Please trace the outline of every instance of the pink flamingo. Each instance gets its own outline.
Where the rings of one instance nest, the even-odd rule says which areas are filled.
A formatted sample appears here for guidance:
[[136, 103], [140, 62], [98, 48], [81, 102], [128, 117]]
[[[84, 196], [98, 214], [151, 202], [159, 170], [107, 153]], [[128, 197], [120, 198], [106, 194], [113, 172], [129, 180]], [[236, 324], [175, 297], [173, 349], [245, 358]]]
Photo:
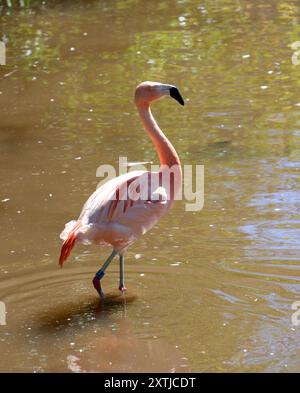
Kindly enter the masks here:
[[158, 126], [150, 110], [150, 104], [154, 101], [168, 95], [172, 97], [184, 106], [184, 100], [175, 86], [153, 82], [144, 82], [137, 86], [135, 93], [135, 103], [145, 128], [153, 142], [160, 160], [160, 167], [158, 172], [139, 171], [132, 171], [110, 180], [96, 190], [87, 200], [77, 221], [72, 221], [66, 224], [65, 228], [60, 236], [64, 241], [61, 251], [59, 262], [62, 268], [64, 262], [68, 257], [76, 242], [86, 244], [108, 244], [113, 247], [113, 251], [93, 279], [93, 285], [102, 299], [104, 296], [100, 282], [107, 268], [115, 256], [119, 253], [120, 271], [120, 281], [119, 288], [123, 293], [126, 289], [124, 282], [124, 254], [129, 245], [146, 232], [169, 210], [173, 203], [176, 195], [181, 186], [182, 174], [180, 160], [174, 147]]

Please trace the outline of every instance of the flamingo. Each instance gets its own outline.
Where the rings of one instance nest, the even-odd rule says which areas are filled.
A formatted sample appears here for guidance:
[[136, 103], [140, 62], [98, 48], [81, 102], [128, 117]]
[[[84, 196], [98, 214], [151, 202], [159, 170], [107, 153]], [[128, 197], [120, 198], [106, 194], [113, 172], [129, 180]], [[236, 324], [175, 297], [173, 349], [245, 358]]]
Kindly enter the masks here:
[[112, 252], [95, 276], [92, 282], [101, 299], [105, 298], [100, 282], [104, 275], [107, 268], [116, 255], [119, 255], [120, 274], [119, 279], [119, 290], [123, 293], [127, 290], [124, 283], [124, 253], [133, 242], [155, 225], [158, 220], [171, 208], [182, 183], [182, 173], [180, 161], [176, 150], [157, 124], [150, 110], [151, 103], [165, 96], [170, 96], [184, 106], [184, 101], [178, 89], [172, 85], [146, 81], [138, 85], [135, 91], [135, 103], [144, 126], [154, 145], [160, 161], [159, 171], [131, 171], [108, 181], [97, 189], [88, 199], [84, 205], [78, 220], [71, 221], [65, 225], [65, 229], [61, 232], [60, 237], [64, 241], [61, 250], [59, 261], [61, 268], [76, 243], [103, 245], [112, 245]]

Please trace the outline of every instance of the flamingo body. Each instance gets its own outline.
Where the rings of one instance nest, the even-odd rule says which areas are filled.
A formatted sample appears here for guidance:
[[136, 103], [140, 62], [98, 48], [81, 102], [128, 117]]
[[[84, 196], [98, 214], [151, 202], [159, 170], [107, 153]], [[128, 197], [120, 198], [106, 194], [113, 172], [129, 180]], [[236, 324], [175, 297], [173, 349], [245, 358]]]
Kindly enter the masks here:
[[[153, 227], [160, 217], [168, 211], [173, 201], [168, 198], [167, 190], [161, 186], [153, 188], [159, 181], [159, 172], [133, 171], [110, 180], [95, 191], [86, 202], [77, 221], [73, 220], [66, 224], [65, 228], [60, 236], [62, 240], [66, 240], [71, 234], [76, 234], [76, 242], [85, 244], [112, 245], [115, 250], [123, 253], [130, 244]], [[150, 190], [150, 195], [146, 200], [136, 197], [134, 192], [138, 187]]]

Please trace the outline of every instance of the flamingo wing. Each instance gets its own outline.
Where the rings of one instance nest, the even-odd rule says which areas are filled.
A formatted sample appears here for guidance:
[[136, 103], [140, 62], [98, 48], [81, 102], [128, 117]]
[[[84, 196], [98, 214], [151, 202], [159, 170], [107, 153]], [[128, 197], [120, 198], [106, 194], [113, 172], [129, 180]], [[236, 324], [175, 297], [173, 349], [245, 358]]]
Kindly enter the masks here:
[[85, 204], [78, 220], [67, 224], [65, 229], [60, 236], [64, 239], [67, 238], [71, 230], [77, 225], [76, 234], [76, 239], [82, 243], [111, 244], [116, 250], [120, 250], [126, 247], [140, 236], [149, 230], [168, 209], [169, 205], [167, 195], [167, 191], [159, 183], [159, 172], [134, 171], [118, 177], [109, 181], [96, 190], [90, 197]]

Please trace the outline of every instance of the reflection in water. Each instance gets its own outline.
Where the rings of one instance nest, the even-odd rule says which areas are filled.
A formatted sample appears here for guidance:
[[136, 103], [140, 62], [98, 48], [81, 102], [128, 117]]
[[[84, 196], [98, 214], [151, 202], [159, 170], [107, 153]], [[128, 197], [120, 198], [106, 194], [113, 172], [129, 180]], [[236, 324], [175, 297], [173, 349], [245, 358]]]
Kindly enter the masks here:
[[86, 299], [80, 303], [67, 303], [60, 307], [56, 307], [50, 310], [45, 314], [38, 317], [41, 325], [41, 328], [49, 333], [58, 326], [61, 327], [66, 327], [72, 319], [76, 319], [76, 317], [89, 316], [93, 315], [95, 317], [88, 318], [86, 321], [90, 322], [96, 319], [107, 318], [117, 310], [122, 312], [122, 317], [126, 318], [126, 307], [127, 303], [130, 303], [135, 300], [135, 296], [116, 295], [112, 294], [105, 297], [105, 299], [100, 301], [98, 297], [94, 297], [90, 299]]
[[[291, 324], [291, 304], [299, 298], [299, 126], [299, 67], [292, 64], [292, 43], [300, 39], [300, 9], [294, 0], [262, 1], [207, 1], [202, 4], [195, 0], [150, 2], [142, 0], [117, 2], [99, 1], [59, 1], [45, 4], [32, 0], [29, 7], [3, 6], [0, 10], [0, 35], [7, 39], [7, 65], [0, 68], [0, 154], [2, 162], [0, 166], [0, 301], [5, 302], [7, 325], [0, 326], [0, 371], [164, 371], [294, 371], [299, 369], [299, 329]], [[95, 175], [99, 164], [118, 164], [119, 155], [131, 161], [157, 163], [157, 157], [133, 106], [133, 91], [138, 82], [149, 79], [178, 85], [188, 101], [183, 114], [166, 101], [153, 108], [160, 125], [175, 145], [183, 164], [205, 164], [205, 203], [202, 212], [185, 212], [183, 202], [178, 202], [168, 216], [128, 250], [126, 265], [127, 301], [113, 294], [100, 306], [91, 286], [91, 278], [109, 253], [104, 247], [78, 248], [63, 271], [56, 266], [60, 245], [58, 237], [62, 225], [72, 217], [100, 181]], [[118, 288], [118, 266], [113, 263], [105, 277], [104, 288]]]
[[[136, 300], [135, 296], [110, 294], [102, 301], [94, 297], [82, 299], [79, 304], [73, 302], [64, 304], [60, 307], [53, 308], [43, 315], [36, 315], [35, 327], [39, 325], [44, 336], [51, 337], [54, 333], [66, 338], [72, 330], [72, 336], [77, 335], [76, 342], [70, 341], [70, 353], [66, 359], [67, 368], [73, 372], [174, 372], [178, 371], [183, 372], [189, 371], [187, 360], [180, 352], [177, 346], [173, 346], [158, 338], [151, 339], [139, 338], [135, 336], [133, 323], [127, 317], [126, 307]], [[95, 326], [103, 326], [100, 334], [93, 330]], [[83, 327], [84, 325], [84, 334], [78, 334]], [[53, 371], [60, 371], [54, 365]]]
[[128, 326], [123, 326], [118, 336], [112, 335], [105, 337], [98, 337], [93, 340], [93, 345], [86, 355], [84, 353], [75, 355], [69, 355], [69, 360], [68, 367], [71, 371], [82, 372], [188, 372], [189, 368], [186, 358], [181, 354], [179, 350], [159, 339], [149, 340], [139, 340], [133, 336], [132, 328]]

